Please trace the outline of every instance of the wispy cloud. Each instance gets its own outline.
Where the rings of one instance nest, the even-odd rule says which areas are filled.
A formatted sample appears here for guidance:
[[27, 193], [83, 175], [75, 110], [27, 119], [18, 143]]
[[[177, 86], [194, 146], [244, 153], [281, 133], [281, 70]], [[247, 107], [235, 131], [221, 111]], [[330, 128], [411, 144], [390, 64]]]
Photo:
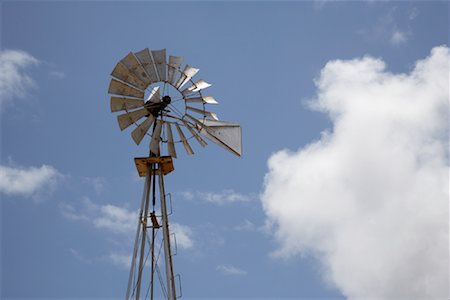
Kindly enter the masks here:
[[192, 229], [188, 226], [179, 224], [180, 223], [171, 223], [170, 226], [170, 231], [174, 233], [175, 235], [177, 246], [183, 249], [190, 249], [194, 247], [193, 233]]
[[5, 106], [12, 104], [13, 99], [18, 98], [22, 98], [26, 96], [28, 91], [36, 86], [34, 80], [28, 75], [27, 70], [32, 66], [39, 64], [39, 60], [38, 60], [30, 54], [24, 51], [18, 50], [2, 50], [0, 53], [0, 112], [4, 110]]
[[[129, 268], [131, 261], [131, 255], [123, 253], [124, 248], [129, 250], [131, 254], [132, 243], [131, 238], [136, 228], [138, 220], [138, 212], [131, 211], [126, 208], [117, 206], [110, 204], [96, 204], [87, 197], [82, 197], [76, 204], [72, 204], [64, 202], [59, 205], [60, 211], [65, 218], [72, 221], [88, 224], [93, 228], [104, 231], [109, 233], [108, 239], [114, 243], [120, 246], [118, 250], [114, 250], [107, 254], [91, 258], [83, 256], [76, 250], [72, 249], [70, 250], [74, 257], [79, 260], [86, 263], [98, 262], [109, 263], [122, 268]], [[169, 228], [176, 240], [176, 246], [180, 249], [190, 249], [194, 248], [193, 230], [189, 226], [180, 224], [175, 222], [171, 222]], [[162, 239], [158, 238], [155, 243], [162, 243]], [[171, 247], [175, 247], [174, 243]]]
[[394, 29], [391, 34], [390, 42], [394, 45], [399, 45], [407, 42], [409, 34], [405, 32], [401, 31], [397, 29]]
[[62, 79], [66, 77], [65, 73], [61, 71], [57, 71], [53, 70], [49, 72], [49, 74], [50, 76], [55, 78], [58, 79]]
[[111, 204], [106, 204], [100, 205], [93, 202], [87, 197], [83, 197], [77, 207], [75, 207], [71, 204], [67, 203], [61, 203], [60, 205], [61, 213], [68, 219], [76, 221], [82, 221], [87, 222], [97, 228], [109, 231], [113, 233], [121, 233], [119, 234], [131, 233], [137, 222], [138, 216], [137, 212], [132, 212], [125, 208], [116, 206]]
[[0, 165], [0, 193], [13, 196], [31, 197], [35, 200], [41, 200], [43, 195], [50, 193], [55, 188], [58, 181], [62, 176], [54, 167], [47, 165], [43, 165], [40, 167], [21, 167]]
[[125, 269], [129, 269], [131, 264], [132, 255], [125, 254], [111, 253], [107, 255], [102, 257], [102, 260], [108, 262], [109, 262], [117, 266]]
[[239, 268], [233, 266], [227, 265], [218, 265], [216, 268], [216, 270], [226, 275], [240, 276], [247, 275], [248, 273], [248, 272]]
[[69, 250], [72, 255], [76, 259], [80, 262], [86, 264], [94, 264], [103, 263], [112, 264], [118, 267], [125, 269], [129, 269], [131, 264], [131, 258], [132, 258], [131, 254], [125, 254], [112, 252], [108, 254], [91, 258], [89, 258], [83, 255], [76, 249], [70, 248]]
[[236, 231], [253, 231], [258, 230], [258, 227], [252, 222], [246, 219], [245, 219], [243, 223], [236, 225], [233, 229]]
[[257, 198], [255, 194], [243, 194], [235, 191], [231, 189], [226, 189], [228, 190], [223, 190], [219, 192], [206, 192], [202, 191], [192, 192], [189, 191], [176, 193], [187, 200], [198, 200], [203, 202], [216, 204], [221, 205], [232, 203], [247, 202], [251, 201]]
[[400, 46], [405, 44], [413, 37], [413, 33], [411, 24], [416, 19], [419, 14], [418, 8], [413, 8], [407, 11], [399, 10], [395, 6], [380, 16], [372, 28], [364, 28], [359, 30], [360, 34], [370, 41], [383, 42], [387, 42], [394, 46]]
[[274, 234], [280, 245], [278, 255], [286, 258], [313, 252], [321, 261], [326, 277], [349, 299], [443, 299], [448, 297], [449, 275], [449, 238], [448, 215], [449, 183], [448, 140], [449, 88], [449, 49], [445, 46], [433, 48], [430, 56], [416, 62], [414, 70], [407, 74], [391, 74], [382, 60], [370, 57], [332, 61], [326, 64], [316, 82], [317, 96], [312, 102], [313, 107], [327, 114], [333, 123], [332, 131], [324, 133], [321, 139], [296, 151], [281, 150], [269, 158], [262, 202], [268, 223], [273, 225]]

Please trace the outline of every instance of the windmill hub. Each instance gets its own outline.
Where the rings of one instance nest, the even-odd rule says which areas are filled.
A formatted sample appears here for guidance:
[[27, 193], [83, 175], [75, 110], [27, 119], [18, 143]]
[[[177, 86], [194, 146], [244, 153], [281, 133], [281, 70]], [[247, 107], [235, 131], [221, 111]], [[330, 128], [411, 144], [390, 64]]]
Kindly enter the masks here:
[[150, 100], [145, 103], [145, 105], [144, 105], [148, 112], [156, 118], [160, 115], [161, 112], [165, 110], [165, 109], [171, 102], [171, 97], [169, 96], [164, 96], [161, 102], [157, 102], [157, 103], [150, 101]]

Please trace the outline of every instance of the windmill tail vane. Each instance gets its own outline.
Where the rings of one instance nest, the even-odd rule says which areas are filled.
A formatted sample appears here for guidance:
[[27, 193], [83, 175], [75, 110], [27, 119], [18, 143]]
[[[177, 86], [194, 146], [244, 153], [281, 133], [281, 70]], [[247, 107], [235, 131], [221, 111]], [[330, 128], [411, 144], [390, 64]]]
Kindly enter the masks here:
[[[190, 143], [194, 139], [202, 148], [207, 146], [205, 139], [216, 144], [237, 156], [242, 156], [241, 126], [236, 123], [220, 121], [216, 113], [205, 108], [206, 106], [219, 104], [213, 96], [204, 94], [205, 90], [212, 85], [202, 79], [194, 81], [194, 77], [200, 70], [187, 64], [182, 68], [183, 57], [175, 56], [166, 57], [166, 49], [152, 51], [147, 48], [137, 52], [130, 52], [118, 62], [111, 73], [112, 78], [108, 90], [111, 95], [110, 104], [111, 112], [116, 113], [119, 127], [122, 131], [132, 127], [131, 138], [139, 146], [147, 135], [149, 139], [149, 157], [135, 157], [135, 163], [139, 176], [145, 177], [144, 189], [141, 201], [125, 299], [135, 299], [161, 297], [170, 300], [174, 300], [182, 296], [180, 275], [174, 273], [173, 258], [176, 253], [176, 236], [170, 229], [168, 203], [171, 203], [171, 196], [165, 192], [164, 176], [174, 171], [172, 158], [177, 158], [177, 145], [182, 145], [188, 155], [195, 154]], [[164, 145], [168, 155], [160, 155]], [[160, 289], [155, 291], [156, 282], [160, 282]], [[160, 200], [158, 205], [156, 198]]]

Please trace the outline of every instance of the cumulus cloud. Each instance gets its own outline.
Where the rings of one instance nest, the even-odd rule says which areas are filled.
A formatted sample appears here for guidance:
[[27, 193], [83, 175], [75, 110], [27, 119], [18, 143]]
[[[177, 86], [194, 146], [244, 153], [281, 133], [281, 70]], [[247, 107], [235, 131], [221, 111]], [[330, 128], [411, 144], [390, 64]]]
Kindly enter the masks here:
[[11, 103], [14, 98], [23, 98], [29, 89], [35, 87], [35, 82], [27, 73], [27, 71], [30, 67], [39, 63], [39, 61], [31, 55], [24, 51], [16, 50], [4, 50], [0, 52], [0, 111], [2, 111], [6, 105]]
[[233, 266], [227, 265], [219, 265], [216, 267], [216, 271], [217, 270], [223, 274], [228, 275], [240, 276], [249, 274], [248, 273], [248, 272], [239, 268]]
[[332, 131], [323, 133], [320, 139], [294, 152], [285, 149], [270, 156], [262, 198], [263, 207], [279, 245], [276, 255], [287, 257], [306, 254], [315, 256], [322, 263], [325, 279], [336, 286], [348, 299], [447, 299], [449, 284], [449, 225], [448, 221], [449, 178], [448, 174], [449, 48], [442, 46], [432, 49], [430, 56], [416, 62], [414, 69], [408, 74], [391, 74], [381, 59], [367, 57], [344, 61], [338, 60], [327, 63], [316, 82], [317, 96], [312, 101], [312, 107], [329, 115], [333, 125]]
[[43, 165], [40, 167], [27, 167], [29, 168], [20, 167], [6, 166], [0, 165], [0, 193], [13, 196], [17, 196], [30, 197], [36, 200], [40, 199], [43, 193], [47, 193], [54, 188], [58, 180], [62, 176], [54, 167], [47, 165]]

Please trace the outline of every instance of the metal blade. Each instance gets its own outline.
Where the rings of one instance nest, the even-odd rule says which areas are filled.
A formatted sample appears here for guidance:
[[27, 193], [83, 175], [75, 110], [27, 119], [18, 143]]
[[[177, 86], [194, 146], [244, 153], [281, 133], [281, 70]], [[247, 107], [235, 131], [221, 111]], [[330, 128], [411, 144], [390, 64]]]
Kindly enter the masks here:
[[186, 89], [181, 92], [184, 95], [188, 94], [191, 92], [197, 92], [201, 90], [205, 89], [211, 86], [212, 85], [203, 80], [200, 80], [196, 82], [193, 85]]
[[183, 59], [182, 57], [174, 56], [169, 56], [168, 73], [168, 82], [172, 84], [174, 83], [176, 76], [181, 65]]
[[141, 123], [138, 127], [133, 130], [131, 134], [133, 139], [138, 146], [153, 123], [155, 119], [153, 115], [149, 115], [149, 117]]
[[167, 139], [168, 140], [167, 144], [168, 152], [171, 157], [177, 158], [176, 152], [174, 144], [173, 135], [170, 123], [166, 123]]
[[112, 79], [109, 86], [108, 93], [126, 96], [130, 96], [143, 99], [144, 95], [144, 92], [135, 88], [132, 87], [115, 79]]
[[160, 137], [162, 129], [162, 122], [161, 120], [157, 120], [156, 122], [156, 126], [153, 132], [151, 141], [150, 146], [150, 151], [156, 155], [159, 155], [160, 151], [159, 152]]
[[194, 137], [199, 143], [202, 147], [206, 147], [207, 145], [207, 144], [195, 131], [184, 119], [183, 122], [187, 128]]
[[199, 97], [185, 98], [185, 101], [188, 102], [198, 103], [213, 104], [218, 104], [218, 102], [211, 96], [202, 96], [204, 97]]
[[175, 124], [179, 135], [185, 149], [188, 155], [193, 155], [194, 153], [188, 142], [185, 137], [185, 136], [180, 127], [178, 124]]
[[199, 70], [199, 69], [191, 67], [192, 66], [186, 65], [177, 82], [175, 86], [177, 89], [181, 89]]
[[148, 86], [135, 75], [128, 70], [123, 64], [119, 62], [114, 69], [111, 74], [112, 76], [117, 78], [133, 86], [142, 90], [143, 90]]
[[152, 83], [159, 82], [158, 78], [157, 71], [152, 58], [150, 52], [148, 48], [147, 48], [135, 53], [134, 53], [136, 57], [144, 69], [149, 78], [151, 82]]
[[166, 70], [166, 49], [161, 49], [163, 50], [152, 50], [151, 53], [152, 54], [154, 63], [156, 67], [159, 79], [159, 81], [167, 81]]
[[216, 114], [216, 113], [208, 111], [207, 111], [200, 109], [188, 106], [186, 106], [186, 109], [200, 114], [204, 116], [208, 116], [216, 120], [219, 120]]
[[111, 110], [111, 112], [115, 112], [125, 110], [130, 110], [136, 108], [142, 107], [144, 105], [144, 101], [142, 100], [128, 98], [112, 97], [111, 98], [110, 104]]
[[161, 88], [158, 86], [156, 87], [154, 87], [146, 100], [154, 103], [158, 103], [162, 101], [161, 98], [159, 89]]
[[150, 78], [148, 76], [145, 71], [143, 67], [132, 52], [130, 52], [127, 56], [123, 58], [120, 62], [121, 63], [133, 74], [143, 82], [145, 83], [145, 87], [142, 89], [145, 89], [151, 82]]
[[203, 123], [203, 126], [199, 126], [199, 133], [216, 144], [237, 155], [240, 156], [242, 155], [242, 133], [241, 128], [239, 124], [220, 121], [208, 120], [198, 120], [198, 122]]
[[117, 117], [120, 129], [123, 130], [130, 126], [132, 124], [136, 122], [143, 117], [147, 115], [148, 115], [148, 113], [147, 109], [143, 108], [143, 109], [138, 110], [120, 115]]
[[185, 116], [192, 120], [195, 124], [197, 129], [198, 130], [203, 127], [206, 126], [203, 121], [203, 119], [199, 119], [195, 118], [189, 114], [187, 113], [185, 113]]

